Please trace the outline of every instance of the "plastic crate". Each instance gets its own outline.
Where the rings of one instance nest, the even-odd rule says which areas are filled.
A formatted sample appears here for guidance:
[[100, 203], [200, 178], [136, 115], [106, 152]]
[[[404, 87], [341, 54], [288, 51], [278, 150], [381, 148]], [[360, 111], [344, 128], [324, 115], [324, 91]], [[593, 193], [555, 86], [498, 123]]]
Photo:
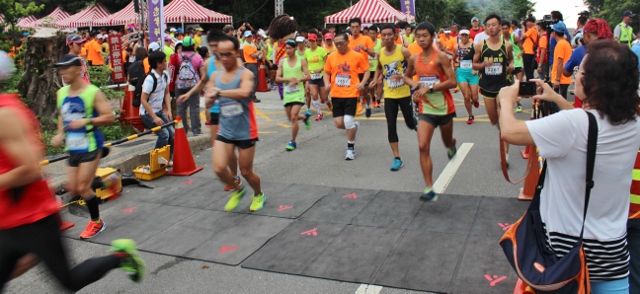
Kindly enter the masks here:
[[170, 147], [168, 144], [167, 146], [154, 150], [150, 152], [150, 165], [141, 166], [137, 167], [134, 171], [135, 177], [141, 180], [150, 181], [158, 178], [165, 175], [168, 161], [170, 157]]
[[145, 181], [151, 181], [165, 175], [167, 170], [163, 169], [158, 170], [154, 171], [152, 171], [151, 172], [149, 164], [144, 166], [140, 166], [138, 167], [133, 171], [137, 179]]
[[110, 168], [98, 168], [96, 172], [96, 176], [101, 178], [105, 187], [96, 189], [96, 196], [103, 200], [113, 197], [114, 199], [118, 197], [122, 190], [122, 181], [121, 174], [116, 169]]

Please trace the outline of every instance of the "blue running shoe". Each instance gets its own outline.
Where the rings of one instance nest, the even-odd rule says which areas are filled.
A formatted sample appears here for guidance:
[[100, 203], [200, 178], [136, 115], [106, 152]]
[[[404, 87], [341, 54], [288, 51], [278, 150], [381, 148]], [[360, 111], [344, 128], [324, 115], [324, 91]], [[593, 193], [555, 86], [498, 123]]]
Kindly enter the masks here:
[[399, 171], [402, 166], [403, 168], [403, 161], [399, 159], [394, 159], [394, 161], [392, 165], [390, 166], [390, 170], [393, 171]]
[[434, 192], [432, 188], [428, 187], [426, 188], [425, 188], [423, 193], [420, 198], [421, 200], [426, 201], [437, 201], [438, 195]]
[[289, 141], [288, 145], [286, 146], [286, 150], [288, 151], [292, 151], [296, 149], [297, 147], [296, 143], [293, 141]]

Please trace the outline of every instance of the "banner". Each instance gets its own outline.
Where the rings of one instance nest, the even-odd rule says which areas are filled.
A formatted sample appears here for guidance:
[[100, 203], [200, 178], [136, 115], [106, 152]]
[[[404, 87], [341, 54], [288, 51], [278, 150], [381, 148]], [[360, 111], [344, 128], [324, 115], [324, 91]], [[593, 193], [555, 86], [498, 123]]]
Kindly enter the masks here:
[[116, 83], [124, 82], [126, 78], [124, 72], [124, 68], [122, 52], [121, 34], [112, 34], [108, 36], [107, 40], [110, 50], [110, 60], [112, 71], [112, 81]]
[[415, 9], [415, 0], [400, 0], [401, 6], [401, 11], [405, 14], [407, 14], [415, 17], [416, 16]]
[[148, 0], [148, 29], [150, 37], [150, 42], [157, 42], [162, 49], [164, 42], [164, 20], [164, 5], [162, 0]]

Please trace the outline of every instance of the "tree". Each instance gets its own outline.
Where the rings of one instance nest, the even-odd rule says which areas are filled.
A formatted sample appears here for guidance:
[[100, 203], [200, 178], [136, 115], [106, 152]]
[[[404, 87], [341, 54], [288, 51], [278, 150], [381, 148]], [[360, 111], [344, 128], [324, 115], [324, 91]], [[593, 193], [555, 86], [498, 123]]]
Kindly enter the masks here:
[[[25, 17], [35, 13], [43, 9], [43, 5], [37, 5], [33, 2], [28, 3], [26, 6], [21, 3], [14, 0], [0, 0], [0, 11], [4, 18], [4, 23], [0, 23], [0, 50], [9, 51], [14, 44], [12, 41], [21, 33], [15, 25], [21, 17]], [[8, 30], [4, 29], [8, 26]]]
[[[629, 10], [636, 13], [640, 12], [640, 2], [633, 0], [604, 0], [604, 4], [600, 7], [600, 11], [595, 16], [603, 19], [607, 21], [613, 30], [617, 24], [621, 22], [623, 17], [622, 16], [624, 11]], [[634, 33], [639, 31], [638, 21], [632, 21], [630, 25], [633, 27]]]

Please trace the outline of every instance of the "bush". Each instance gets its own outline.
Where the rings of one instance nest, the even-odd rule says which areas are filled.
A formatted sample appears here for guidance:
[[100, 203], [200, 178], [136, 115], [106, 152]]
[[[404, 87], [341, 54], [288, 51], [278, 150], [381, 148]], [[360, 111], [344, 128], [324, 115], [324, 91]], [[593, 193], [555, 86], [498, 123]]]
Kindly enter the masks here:
[[[123, 138], [132, 135], [136, 133], [134, 129], [129, 125], [123, 125], [122, 127], [117, 119], [113, 125], [98, 127], [102, 132], [105, 138], [105, 142], [108, 142]], [[46, 155], [49, 156], [53, 155], [57, 155], [65, 153], [64, 146], [60, 147], [53, 147], [51, 144], [51, 138], [56, 135], [57, 131], [55, 130], [43, 130], [43, 137], [46, 143], [47, 151]]]

